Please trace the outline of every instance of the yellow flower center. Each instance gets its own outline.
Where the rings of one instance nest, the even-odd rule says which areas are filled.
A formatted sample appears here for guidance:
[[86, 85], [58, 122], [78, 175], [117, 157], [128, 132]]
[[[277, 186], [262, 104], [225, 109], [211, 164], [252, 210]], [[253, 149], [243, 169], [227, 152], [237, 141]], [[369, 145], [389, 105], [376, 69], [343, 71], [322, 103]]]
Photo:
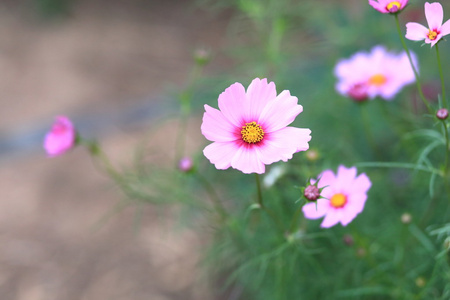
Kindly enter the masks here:
[[347, 202], [347, 198], [344, 194], [340, 193], [337, 193], [332, 196], [330, 200], [332, 206], [336, 208], [342, 208]]
[[259, 142], [263, 139], [264, 135], [264, 132], [260, 125], [255, 122], [249, 122], [251, 123], [246, 123], [245, 126], [242, 126], [241, 134], [242, 138], [242, 140], [248, 143], [255, 143]]
[[429, 30], [429, 33], [427, 35], [430, 40], [435, 40], [438, 34], [437, 32], [433, 30]]
[[372, 85], [376, 86], [378, 87], [384, 85], [387, 81], [387, 77], [382, 74], [375, 74], [369, 78], [369, 84]]
[[395, 5], [397, 8], [398, 9], [400, 9], [401, 5], [398, 1], [393, 1], [389, 3], [386, 7], [386, 8], [389, 12]]

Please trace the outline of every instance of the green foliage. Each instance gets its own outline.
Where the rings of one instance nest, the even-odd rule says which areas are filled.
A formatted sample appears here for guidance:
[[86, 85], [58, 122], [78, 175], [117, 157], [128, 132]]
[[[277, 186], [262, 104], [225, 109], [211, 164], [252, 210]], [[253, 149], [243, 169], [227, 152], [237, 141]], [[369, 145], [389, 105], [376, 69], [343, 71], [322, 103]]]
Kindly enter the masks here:
[[[437, 122], [421, 105], [415, 86], [406, 87], [392, 102], [377, 99], [364, 103], [354, 102], [335, 93], [333, 69], [338, 59], [381, 43], [398, 52], [402, 50], [393, 16], [379, 14], [365, 3], [349, 5], [330, 1], [319, 4], [315, 1], [236, 0], [213, 3], [233, 7], [237, 13], [230, 26], [230, 38], [235, 42], [229, 52], [238, 61], [238, 67], [230, 74], [200, 79], [179, 94], [182, 105], [181, 118], [186, 123], [188, 113], [198, 111], [205, 102], [217, 108], [217, 95], [235, 81], [250, 82], [255, 76], [268, 77], [276, 82], [278, 91], [288, 89], [305, 109], [293, 125], [312, 129], [311, 148], [319, 154], [317, 159], [298, 152], [288, 163], [276, 164], [267, 168], [266, 177], [277, 166], [283, 165], [285, 170], [272, 186], [262, 187], [264, 206], [257, 200], [258, 190], [253, 177], [242, 174], [235, 170], [217, 171], [199, 154], [195, 171], [187, 174], [151, 167], [140, 173], [132, 172], [119, 180], [127, 196], [141, 203], [164, 204], [184, 204], [194, 211], [208, 212], [218, 218], [207, 218], [214, 230], [211, 237], [211, 244], [205, 256], [205, 265], [220, 283], [222, 292], [238, 291], [236, 299], [442, 299], [450, 299], [450, 175], [446, 159], [448, 143], [448, 122]], [[364, 211], [346, 227], [338, 225], [328, 229], [319, 228], [320, 221], [306, 220], [299, 211], [304, 203], [300, 188], [327, 168], [335, 170], [338, 165], [355, 166], [370, 177], [372, 185]], [[408, 46], [419, 55], [421, 77], [426, 78], [436, 70], [436, 61], [429, 50], [407, 41]], [[433, 109], [439, 106], [435, 91], [429, 95]], [[445, 56], [442, 61], [444, 71], [450, 68], [450, 58]]]

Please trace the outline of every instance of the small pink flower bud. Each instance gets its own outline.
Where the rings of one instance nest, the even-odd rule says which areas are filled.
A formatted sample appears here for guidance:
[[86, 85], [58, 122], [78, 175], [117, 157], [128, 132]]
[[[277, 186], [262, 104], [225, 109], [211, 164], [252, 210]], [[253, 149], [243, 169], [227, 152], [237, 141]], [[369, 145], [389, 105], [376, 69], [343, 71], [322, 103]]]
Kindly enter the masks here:
[[348, 96], [356, 102], [363, 102], [367, 100], [368, 99], [367, 88], [367, 84], [361, 84], [359, 83], [352, 86], [348, 91]]
[[63, 154], [69, 150], [75, 145], [76, 137], [76, 132], [71, 122], [67, 117], [63, 116], [57, 116], [55, 121], [50, 131], [46, 135], [44, 141], [44, 147], [48, 155], [51, 157]]
[[203, 66], [209, 63], [210, 59], [211, 59], [211, 55], [210, 51], [204, 48], [198, 48], [194, 53], [194, 59], [198, 65]]
[[318, 198], [319, 200], [320, 194], [320, 189], [315, 185], [310, 185], [305, 188], [304, 193], [305, 198], [310, 201], [317, 201]]
[[348, 246], [353, 246], [354, 242], [354, 241], [353, 237], [349, 234], [347, 234], [343, 236], [343, 242]]
[[313, 162], [317, 160], [319, 157], [319, 153], [318, 151], [314, 149], [311, 149], [306, 152], [306, 157], [309, 161]]
[[447, 119], [449, 114], [447, 109], [446, 108], [442, 108], [437, 111], [436, 116], [438, 119], [443, 120]]
[[185, 172], [190, 172], [193, 168], [193, 162], [189, 157], [185, 157], [181, 159], [180, 160], [178, 166], [180, 170], [180, 171]]

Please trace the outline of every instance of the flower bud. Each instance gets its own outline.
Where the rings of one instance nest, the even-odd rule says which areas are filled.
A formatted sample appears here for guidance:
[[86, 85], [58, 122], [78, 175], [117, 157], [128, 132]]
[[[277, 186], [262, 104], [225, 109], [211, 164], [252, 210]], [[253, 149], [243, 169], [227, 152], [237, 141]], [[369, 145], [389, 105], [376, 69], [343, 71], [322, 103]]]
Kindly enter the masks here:
[[443, 120], [447, 119], [449, 114], [447, 109], [446, 108], [442, 108], [437, 111], [436, 116], [438, 119]]
[[401, 216], [401, 221], [403, 224], [407, 224], [411, 223], [412, 219], [412, 218], [411, 214], [407, 213], [403, 213]]
[[196, 63], [200, 66], [204, 66], [204, 65], [208, 64], [211, 58], [211, 54], [209, 50], [202, 48], [198, 48], [194, 53], [194, 59]]
[[317, 160], [319, 157], [319, 153], [318, 151], [314, 149], [311, 149], [306, 152], [306, 157], [309, 161], [313, 162]]
[[73, 148], [76, 143], [76, 139], [77, 135], [74, 127], [70, 119], [65, 116], [57, 116], [54, 122], [50, 131], [46, 135], [44, 141], [44, 148], [49, 156], [52, 157], [60, 155], [64, 153]]
[[347, 234], [343, 236], [343, 242], [348, 246], [353, 246], [354, 242], [354, 241], [353, 237], [349, 234]]
[[320, 196], [320, 189], [315, 185], [310, 185], [306, 187], [304, 191], [304, 195], [307, 200], [315, 202]]
[[192, 171], [194, 164], [193, 166], [193, 161], [188, 157], [184, 157], [179, 161], [178, 166], [179, 170], [183, 172], [187, 173], [191, 171]]

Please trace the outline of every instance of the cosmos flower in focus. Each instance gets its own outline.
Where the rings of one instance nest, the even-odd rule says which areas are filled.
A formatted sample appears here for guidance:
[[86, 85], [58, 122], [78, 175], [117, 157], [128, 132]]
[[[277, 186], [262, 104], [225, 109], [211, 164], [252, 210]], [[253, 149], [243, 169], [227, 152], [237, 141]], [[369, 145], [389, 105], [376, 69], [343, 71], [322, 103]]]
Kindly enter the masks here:
[[373, 8], [382, 13], [396, 13], [402, 10], [408, 4], [409, 0], [401, 0], [397, 1], [385, 0], [368, 0], [369, 3]]
[[291, 96], [289, 91], [285, 90], [277, 96], [276, 88], [273, 82], [268, 83], [266, 79], [255, 78], [251, 83], [246, 91], [242, 84], [238, 83], [233, 84], [220, 94], [218, 101], [219, 110], [206, 105], [201, 128], [202, 134], [209, 140], [213, 142], [204, 149], [203, 153], [217, 169], [226, 169], [231, 167], [246, 173], [256, 173], [261, 174], [265, 172], [265, 166], [281, 160], [286, 161], [291, 158], [295, 152], [308, 150], [311, 137], [309, 129], [287, 127], [304, 110], [298, 103], [297, 97]]
[[[397, 93], [406, 85], [413, 83], [415, 81], [415, 77], [406, 53], [402, 52], [399, 54], [389, 52], [382, 46], [375, 46], [369, 53], [365, 52], [358, 52], [349, 58], [340, 60], [335, 67], [334, 72], [338, 80], [336, 86], [336, 90], [341, 94], [351, 98], [356, 101], [363, 101], [368, 99], [372, 99], [378, 96], [386, 100], [392, 100]], [[412, 58], [417, 71], [417, 63], [414, 53], [411, 53]]]
[[319, 177], [318, 188], [323, 188], [319, 199], [315, 202], [309, 203], [303, 206], [302, 210], [306, 218], [311, 219], [316, 219], [324, 217], [320, 227], [328, 228], [340, 223], [345, 226], [351, 222], [357, 215], [363, 211], [367, 197], [367, 193], [372, 183], [364, 172], [358, 176], [356, 167], [348, 168], [339, 165], [338, 171], [336, 175], [330, 170], [323, 171]]
[[65, 116], [57, 116], [54, 122], [50, 131], [46, 135], [44, 141], [44, 148], [50, 157], [56, 156], [64, 153], [69, 150], [74, 146], [76, 138], [76, 133], [71, 121]]
[[431, 48], [444, 36], [450, 34], [450, 20], [447, 20], [443, 25], [443, 9], [441, 4], [437, 2], [431, 3], [426, 2], [424, 8], [425, 6], [425, 14], [428, 24], [428, 28], [418, 23], [412, 22], [407, 23], [406, 26], [407, 31], [405, 37], [410, 40], [417, 41], [425, 40], [425, 44], [431, 44]]

